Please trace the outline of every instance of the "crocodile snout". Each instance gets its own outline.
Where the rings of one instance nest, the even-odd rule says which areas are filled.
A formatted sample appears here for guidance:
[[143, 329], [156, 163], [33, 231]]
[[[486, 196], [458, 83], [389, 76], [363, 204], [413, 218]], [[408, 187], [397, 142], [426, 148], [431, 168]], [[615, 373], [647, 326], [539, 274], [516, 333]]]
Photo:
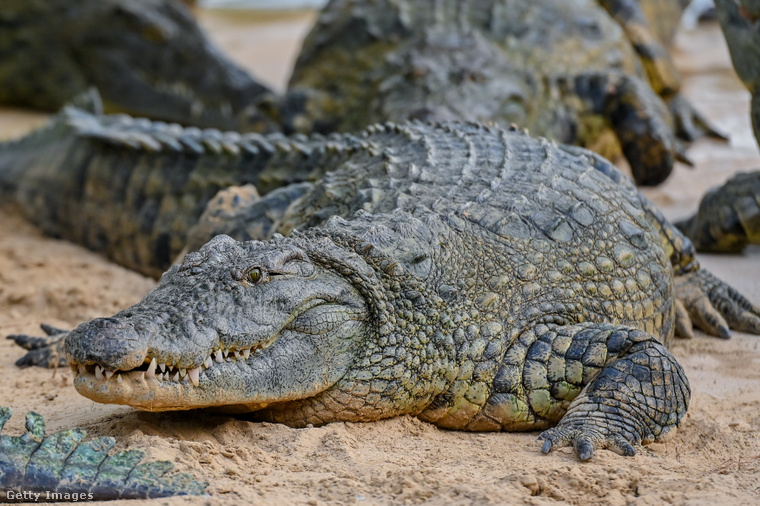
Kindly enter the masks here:
[[129, 370], [140, 366], [144, 361], [147, 351], [146, 340], [139, 335], [132, 323], [112, 318], [97, 318], [79, 326], [67, 336], [64, 349], [70, 364], [97, 364], [106, 369], [115, 370]]

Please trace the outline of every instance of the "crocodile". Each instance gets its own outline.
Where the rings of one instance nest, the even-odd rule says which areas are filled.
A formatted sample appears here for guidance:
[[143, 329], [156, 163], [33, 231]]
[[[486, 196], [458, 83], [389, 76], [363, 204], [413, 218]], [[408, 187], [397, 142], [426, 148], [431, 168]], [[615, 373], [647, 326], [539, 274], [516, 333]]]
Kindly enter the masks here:
[[[67, 239], [103, 254], [120, 265], [157, 278], [168, 268], [185, 245], [187, 234], [213, 196], [226, 187], [252, 184], [257, 194], [307, 179], [333, 144], [321, 136], [287, 138], [277, 133], [266, 136], [197, 128], [121, 115], [101, 115], [98, 93], [92, 91], [76, 98], [79, 107], [69, 106], [41, 128], [19, 139], [0, 144], [0, 193], [6, 202], [15, 202], [23, 214], [50, 235]], [[346, 144], [350, 135], [339, 141]]]
[[[29, 412], [26, 417], [26, 433], [21, 436], [0, 435], [0, 501], [51, 502], [72, 502], [94, 500], [159, 498], [180, 495], [206, 495], [207, 484], [196, 481], [189, 473], [171, 473], [174, 465], [167, 461], [155, 461], [141, 462], [146, 454], [138, 449], [108, 454], [117, 442], [112, 437], [99, 437], [85, 441], [86, 431], [80, 428], [68, 429], [46, 436], [44, 419], [37, 412]], [[11, 417], [13, 411], [7, 407], [0, 407], [0, 432]]]
[[570, 444], [583, 461], [603, 447], [631, 456], [639, 445], [658, 440], [684, 418], [690, 395], [688, 381], [667, 347], [676, 329], [689, 326], [687, 312], [704, 329], [727, 338], [728, 327], [760, 333], [760, 310], [705, 270], [699, 269], [691, 246], [612, 164], [588, 150], [533, 138], [520, 131], [475, 124], [433, 124], [374, 125], [346, 145], [335, 138], [323, 161], [324, 177], [299, 184], [292, 203], [277, 217], [260, 212], [283, 198], [282, 189], [236, 208], [232, 220], [219, 221], [262, 236], [242, 242], [221, 234], [170, 268], [143, 301], [112, 316], [84, 323], [66, 335], [63, 346], [78, 392], [95, 401], [124, 404], [147, 410], [179, 410], [210, 407], [229, 412], [251, 412], [256, 418], [301, 427], [339, 421], [368, 421], [409, 413], [442, 428], [473, 431], [541, 430], [542, 452]]
[[74, 97], [90, 87], [96, 87], [104, 98], [106, 110], [199, 126], [233, 129], [238, 125], [237, 115], [273, 92], [231, 61], [208, 40], [185, 5], [175, 0], [21, 0], [4, 0], [0, 18], [0, 104], [29, 107], [49, 111], [57, 111]]
[[705, 133], [720, 137], [688, 104], [679, 92], [680, 81], [663, 43], [673, 36], [684, 1], [588, 0], [569, 2], [562, 0], [460, 2], [453, 0], [403, 1], [342, 0], [329, 2], [305, 40], [283, 101], [262, 104], [260, 109], [280, 121], [285, 132], [355, 132], [371, 123], [412, 119], [494, 121], [504, 126], [515, 123], [530, 130], [533, 134], [587, 147], [609, 158], [623, 152], [638, 185], [657, 185], [670, 175], [675, 160], [687, 161], [683, 144]]
[[[749, 244], [760, 244], [760, 170], [735, 175], [721, 186], [708, 191], [702, 199], [695, 214], [676, 223], [677, 227], [690, 238], [699, 251], [722, 253], [739, 253]], [[720, 22], [727, 41], [733, 63], [738, 75], [752, 94], [751, 117], [755, 137], [760, 145], [760, 0], [717, 0], [715, 4]]]

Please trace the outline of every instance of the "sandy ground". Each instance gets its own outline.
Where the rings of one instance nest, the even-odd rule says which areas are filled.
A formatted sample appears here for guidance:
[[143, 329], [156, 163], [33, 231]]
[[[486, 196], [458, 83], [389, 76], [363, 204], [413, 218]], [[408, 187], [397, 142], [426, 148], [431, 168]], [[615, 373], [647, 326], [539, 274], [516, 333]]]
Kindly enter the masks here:
[[[679, 341], [673, 350], [687, 371], [693, 390], [692, 404], [681, 429], [667, 442], [651, 445], [631, 459], [600, 450], [591, 463], [579, 463], [568, 448], [541, 456], [535, 434], [447, 432], [409, 417], [364, 424], [344, 423], [298, 430], [275, 424], [252, 423], [223, 416], [194, 413], [150, 414], [124, 407], [95, 404], [74, 392], [69, 370], [16, 369], [12, 362], [21, 355], [9, 342], [0, 340], [0, 405], [12, 406], [16, 414], [5, 430], [11, 434], [23, 431], [23, 412], [34, 409], [46, 417], [50, 431], [80, 425], [96, 435], [115, 435], [119, 448], [142, 448], [153, 458], [166, 459], [208, 481], [211, 497], [153, 500], [152, 504], [325, 504], [444, 504], [757, 504], [760, 493], [760, 338], [736, 334], [729, 342], [699, 335], [693, 341]], [[0, 333], [36, 333], [39, 321], [67, 328], [93, 317], [110, 314], [138, 300], [154, 283], [73, 245], [45, 237], [6, 207], [0, 214]], [[748, 125], [748, 95], [734, 76], [720, 33], [714, 26], [679, 38], [679, 64], [687, 76], [686, 92], [715, 124], [732, 136], [730, 145], [700, 140], [688, 153], [698, 164], [693, 172], [681, 167], [665, 186], [646, 192], [674, 218], [689, 211], [706, 188], [720, 182], [737, 170], [760, 167], [760, 158]], [[249, 29], [249, 19], [202, 14], [202, 22], [234, 57], [279, 89], [284, 85], [291, 60], [310, 18], [299, 15]], [[742, 256], [702, 258], [704, 265], [755, 301], [760, 302], [760, 253], [756, 250]], [[0, 137], [22, 132], [44, 120], [44, 116], [5, 110], [0, 111]]]

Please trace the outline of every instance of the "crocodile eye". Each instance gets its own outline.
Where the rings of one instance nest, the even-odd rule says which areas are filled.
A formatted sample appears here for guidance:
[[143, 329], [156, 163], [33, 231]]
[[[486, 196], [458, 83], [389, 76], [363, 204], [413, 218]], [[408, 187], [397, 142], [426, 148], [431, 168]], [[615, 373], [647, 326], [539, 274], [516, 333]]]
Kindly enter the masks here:
[[248, 279], [251, 283], [256, 284], [260, 282], [262, 278], [262, 272], [260, 268], [255, 268], [251, 270], [250, 270], [247, 275]]

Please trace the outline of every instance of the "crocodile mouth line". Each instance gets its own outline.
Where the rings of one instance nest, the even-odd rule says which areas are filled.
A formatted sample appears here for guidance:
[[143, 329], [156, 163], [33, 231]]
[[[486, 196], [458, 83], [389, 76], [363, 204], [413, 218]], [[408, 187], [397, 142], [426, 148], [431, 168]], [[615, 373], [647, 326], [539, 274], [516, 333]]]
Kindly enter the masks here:
[[233, 363], [245, 361], [253, 354], [264, 350], [273, 344], [279, 335], [279, 332], [267, 340], [248, 348], [232, 349], [233, 348], [224, 349], [220, 348], [213, 350], [199, 366], [192, 368], [183, 368], [163, 362], [159, 363], [155, 357], [147, 356], [144, 361], [139, 367], [128, 370], [109, 370], [97, 364], [70, 364], [71, 369], [75, 376], [75, 380], [81, 377], [94, 377], [96, 381], [103, 382], [114, 381], [119, 384], [125, 381], [138, 382], [151, 380], [163, 383], [170, 383], [199, 386], [201, 377], [205, 374], [206, 370], [224, 363]]

